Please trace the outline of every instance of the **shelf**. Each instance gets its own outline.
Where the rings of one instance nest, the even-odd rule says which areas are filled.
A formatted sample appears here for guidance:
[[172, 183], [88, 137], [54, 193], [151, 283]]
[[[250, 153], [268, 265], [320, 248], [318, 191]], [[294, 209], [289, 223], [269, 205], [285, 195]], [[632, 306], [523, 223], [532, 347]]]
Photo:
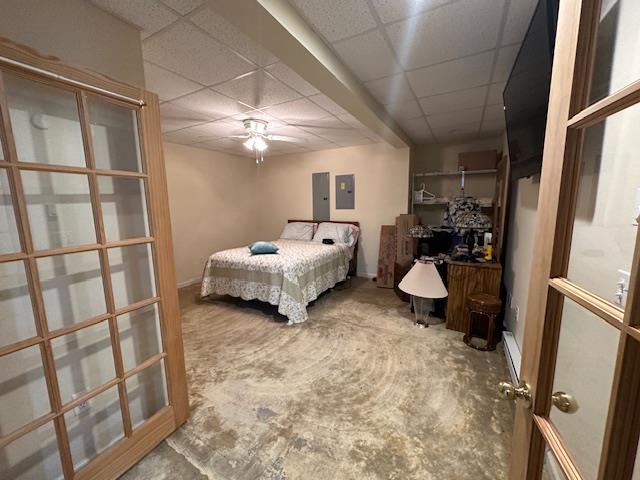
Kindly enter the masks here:
[[[421, 202], [413, 202], [413, 206], [421, 205], [425, 206], [432, 205], [446, 205], [452, 200], [451, 198], [437, 197], [434, 199]], [[480, 208], [489, 208], [493, 207], [493, 201], [480, 201]]]
[[[461, 176], [463, 171], [450, 171], [448, 172], [434, 172], [418, 173], [414, 173], [414, 177], [426, 177], [449, 176]], [[497, 173], [497, 169], [486, 169], [484, 170], [468, 170], [464, 171], [465, 176], [471, 175], [486, 174], [493, 174]]]

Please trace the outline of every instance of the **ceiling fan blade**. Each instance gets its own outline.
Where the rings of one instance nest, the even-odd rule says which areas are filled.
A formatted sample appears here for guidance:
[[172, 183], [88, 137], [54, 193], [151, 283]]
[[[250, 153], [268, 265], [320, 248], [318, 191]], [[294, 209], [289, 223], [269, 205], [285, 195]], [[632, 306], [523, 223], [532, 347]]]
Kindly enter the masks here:
[[269, 135], [267, 138], [272, 141], [279, 141], [295, 143], [303, 143], [306, 141], [303, 139], [288, 136], [276, 135]]
[[300, 128], [312, 128], [318, 130], [328, 130], [328, 131], [332, 130], [341, 131], [350, 130], [353, 128], [346, 126], [348, 127], [335, 127], [323, 125], [303, 124], [294, 124], [288, 123], [287, 126], [295, 127]]
[[223, 138], [232, 138], [247, 139], [251, 136], [246, 134], [244, 135], [233, 135], [225, 137]]

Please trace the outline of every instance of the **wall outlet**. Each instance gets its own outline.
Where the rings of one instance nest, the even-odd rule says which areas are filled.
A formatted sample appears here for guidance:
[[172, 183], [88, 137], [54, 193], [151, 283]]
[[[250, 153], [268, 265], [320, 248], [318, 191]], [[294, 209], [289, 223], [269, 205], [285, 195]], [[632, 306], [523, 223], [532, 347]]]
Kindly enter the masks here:
[[519, 321], [519, 306], [516, 305], [515, 309], [514, 310], [515, 312], [514, 321], [517, 322]]
[[512, 299], [512, 294], [509, 292], [507, 292], [507, 303], [509, 307], [509, 308], [513, 308]]
[[[89, 400], [85, 400], [85, 401], [79, 404], [73, 409], [75, 417], [76, 416], [78, 416], [89, 409]], [[77, 394], [72, 394], [72, 399], [74, 400], [81, 396], [81, 392]]]
[[630, 273], [626, 271], [619, 269], [618, 272], [618, 281], [616, 285], [615, 302], [618, 305], [624, 307], [626, 303], [628, 293], [630, 278]]

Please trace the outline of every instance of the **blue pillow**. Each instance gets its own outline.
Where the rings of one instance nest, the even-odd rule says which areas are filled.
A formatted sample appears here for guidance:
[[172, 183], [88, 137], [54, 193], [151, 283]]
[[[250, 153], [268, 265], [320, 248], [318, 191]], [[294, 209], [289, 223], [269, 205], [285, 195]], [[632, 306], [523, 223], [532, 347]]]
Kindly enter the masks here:
[[273, 254], [280, 250], [278, 246], [271, 242], [262, 241], [258, 241], [253, 243], [248, 247], [253, 255], [264, 254]]

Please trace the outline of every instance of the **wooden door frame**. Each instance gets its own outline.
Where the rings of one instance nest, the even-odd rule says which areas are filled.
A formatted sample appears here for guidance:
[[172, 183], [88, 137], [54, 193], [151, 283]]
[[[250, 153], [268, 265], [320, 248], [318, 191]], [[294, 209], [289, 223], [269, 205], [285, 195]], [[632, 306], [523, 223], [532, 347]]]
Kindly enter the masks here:
[[[0, 439], [0, 446], [7, 444], [49, 422], [53, 422], [57, 435], [62, 467], [66, 479], [112, 479], [123, 473], [187, 420], [189, 412], [184, 356], [173, 251], [166, 176], [162, 145], [158, 96], [139, 88], [130, 86], [93, 72], [66, 64], [54, 57], [40, 55], [32, 49], [0, 37], [0, 119], [7, 129], [4, 136], [0, 127], [0, 139], [5, 156], [0, 164], [8, 176], [20, 235], [21, 253], [0, 255], [0, 262], [23, 261], [28, 267], [27, 273], [37, 330], [37, 336], [0, 348], [0, 357], [28, 347], [40, 345], [52, 411]], [[14, 142], [2, 78], [3, 71], [72, 92], [76, 95], [87, 168], [24, 163], [19, 161]], [[123, 415], [123, 439], [98, 455], [75, 473], [63, 415], [75, 406], [113, 387], [118, 387], [122, 413], [128, 412], [124, 381], [144, 369], [162, 360], [165, 366], [167, 384], [168, 404], [134, 431], [127, 414]], [[20, 170], [83, 174], [88, 178], [96, 232], [96, 244], [35, 251], [32, 244], [20, 178]], [[48, 331], [36, 267], [37, 257], [97, 250], [99, 255], [106, 297], [107, 313], [52, 332]], [[116, 378], [63, 405], [60, 397], [50, 339], [106, 321], [110, 330], [116, 373]], [[96, 170], [88, 121], [88, 96], [95, 96], [105, 101], [125, 106], [137, 112], [137, 124], [144, 167], [142, 171]], [[108, 242], [105, 238], [97, 186], [97, 175], [140, 179], [144, 182], [150, 232], [147, 237]], [[151, 244], [157, 296], [119, 309], [115, 309], [109, 275], [108, 248]], [[116, 319], [118, 315], [155, 303], [160, 311], [163, 351], [125, 373], [120, 352]]]
[[[561, 0], [560, 5], [546, 131], [533, 256], [520, 378], [530, 386], [534, 399], [531, 410], [519, 404], [516, 409], [510, 478], [514, 480], [536, 480], [540, 478], [546, 444], [552, 450], [565, 475], [571, 480], [583, 478], [558, 432], [548, 418], [550, 408], [563, 298], [569, 297], [620, 331], [621, 337], [617, 358], [598, 478], [602, 480], [630, 479], [640, 433], [640, 369], [630, 367], [640, 362], [640, 299], [637, 266], [633, 273], [629, 287], [629, 301], [624, 311], [595, 296], [566, 280], [578, 182], [580, 172], [581, 148], [585, 128], [640, 101], [640, 80], [589, 106], [589, 95], [600, 10], [600, 0]], [[637, 237], [632, 265], [640, 263], [640, 242]]]

